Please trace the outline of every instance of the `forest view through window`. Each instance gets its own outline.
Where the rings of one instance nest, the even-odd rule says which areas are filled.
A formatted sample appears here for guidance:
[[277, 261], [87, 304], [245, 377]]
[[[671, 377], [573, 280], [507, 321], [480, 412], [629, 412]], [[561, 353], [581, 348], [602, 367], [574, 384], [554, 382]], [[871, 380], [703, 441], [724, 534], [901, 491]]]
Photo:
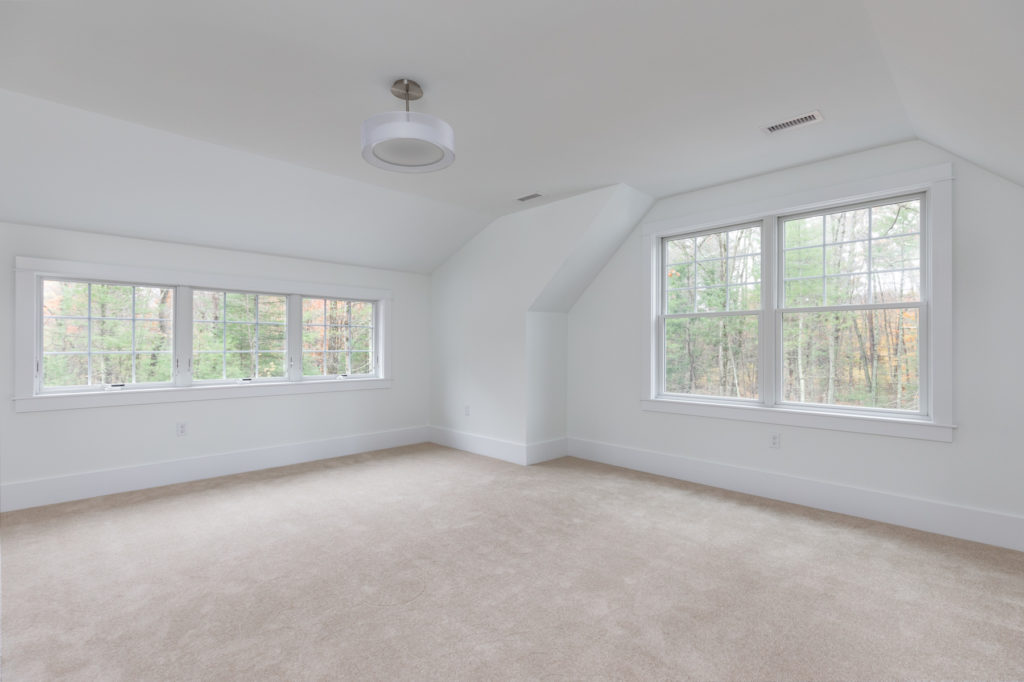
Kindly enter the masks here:
[[[922, 412], [922, 330], [926, 309], [922, 289], [922, 195], [917, 195], [778, 218], [772, 240], [762, 239], [762, 222], [661, 239], [661, 317], [662, 393], [668, 395], [913, 412]], [[768, 290], [762, 290], [762, 261], [771, 257], [776, 275]], [[763, 357], [774, 363], [765, 368]]]

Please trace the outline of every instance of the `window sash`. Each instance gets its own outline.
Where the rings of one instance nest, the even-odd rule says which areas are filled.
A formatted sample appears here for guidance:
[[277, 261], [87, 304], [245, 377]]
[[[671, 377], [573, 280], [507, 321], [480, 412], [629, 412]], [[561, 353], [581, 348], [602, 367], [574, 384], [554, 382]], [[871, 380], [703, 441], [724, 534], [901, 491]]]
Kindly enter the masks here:
[[[378, 327], [379, 305], [378, 301], [350, 298], [320, 297], [302, 296], [300, 302], [300, 316], [302, 323], [298, 370], [304, 380], [328, 380], [339, 377], [364, 378], [376, 376], [379, 372], [378, 363]], [[324, 305], [322, 322], [305, 322], [303, 315], [306, 301], [321, 301]], [[330, 324], [327, 315], [327, 306], [329, 302], [344, 303], [346, 311], [345, 324]], [[317, 350], [307, 349], [304, 336], [306, 329], [313, 327], [323, 330], [323, 346]], [[327, 330], [333, 328], [345, 329], [345, 349], [329, 349]], [[353, 304], [364, 303], [370, 305], [369, 324], [352, 324]], [[353, 330], [369, 329], [369, 343], [367, 349], [352, 349]], [[315, 354], [323, 355], [323, 373], [306, 374], [306, 358]], [[345, 365], [345, 373], [327, 373], [327, 359], [329, 355], [344, 357]], [[368, 372], [352, 372], [353, 366], [352, 354], [368, 354]]]

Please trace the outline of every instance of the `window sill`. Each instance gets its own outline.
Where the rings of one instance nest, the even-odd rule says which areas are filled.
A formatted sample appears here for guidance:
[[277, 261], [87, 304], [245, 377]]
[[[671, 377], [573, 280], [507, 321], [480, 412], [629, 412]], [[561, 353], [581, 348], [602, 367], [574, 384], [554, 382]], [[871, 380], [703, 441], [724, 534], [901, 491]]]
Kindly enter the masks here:
[[133, 389], [111, 392], [50, 394], [14, 398], [15, 412], [29, 412], [182, 402], [189, 401], [242, 398], [358, 390], [389, 389], [393, 383], [390, 379], [368, 378], [362, 379], [328, 380], [199, 386], [144, 389]]
[[672, 413], [696, 416], [757, 422], [787, 426], [793, 426], [945, 442], [952, 442], [956, 426], [939, 424], [921, 419], [885, 417], [869, 415], [843, 414], [785, 407], [768, 407], [756, 404], [744, 405], [658, 398], [641, 400], [641, 408], [646, 411]]

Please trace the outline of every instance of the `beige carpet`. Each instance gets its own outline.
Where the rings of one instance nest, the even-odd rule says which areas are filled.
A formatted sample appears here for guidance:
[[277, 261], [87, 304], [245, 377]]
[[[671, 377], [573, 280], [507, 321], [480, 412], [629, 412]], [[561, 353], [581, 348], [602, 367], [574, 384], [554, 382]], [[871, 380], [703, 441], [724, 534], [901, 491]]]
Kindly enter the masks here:
[[7, 514], [2, 517], [3, 682], [26, 680], [485, 679], [1024, 679], [1024, 554], [569, 459], [525, 468], [428, 444]]

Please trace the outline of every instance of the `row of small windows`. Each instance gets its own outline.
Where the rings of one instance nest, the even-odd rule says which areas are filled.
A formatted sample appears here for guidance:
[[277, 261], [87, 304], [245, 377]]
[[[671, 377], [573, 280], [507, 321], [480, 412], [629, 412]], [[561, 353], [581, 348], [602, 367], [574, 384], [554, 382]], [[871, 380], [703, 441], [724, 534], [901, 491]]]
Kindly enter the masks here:
[[[192, 326], [191, 374], [193, 382], [221, 382], [304, 377], [367, 377], [375, 374], [375, 302], [314, 297], [293, 297], [301, 307], [301, 329], [296, 333], [288, 328], [288, 295], [191, 289], [191, 320], [174, 320], [176, 287], [167, 287], [45, 278], [41, 280], [40, 389], [120, 386], [173, 383], [175, 366], [174, 337], [183, 324]], [[301, 362], [301, 374], [289, 371], [295, 357]], [[301, 343], [301, 352], [289, 352], [289, 341], [297, 348]]]

